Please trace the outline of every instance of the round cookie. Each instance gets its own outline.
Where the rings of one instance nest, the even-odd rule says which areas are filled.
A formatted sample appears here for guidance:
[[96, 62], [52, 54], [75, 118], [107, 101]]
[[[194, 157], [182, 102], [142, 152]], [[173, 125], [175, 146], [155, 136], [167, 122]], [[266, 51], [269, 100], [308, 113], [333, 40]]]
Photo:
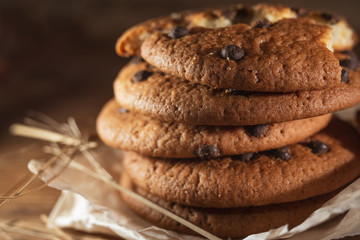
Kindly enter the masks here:
[[331, 118], [331, 114], [306, 119], [274, 124], [250, 126], [201, 126], [187, 125], [180, 123], [163, 122], [157, 119], [130, 112], [123, 109], [114, 100], [110, 100], [104, 107], [97, 119], [97, 131], [102, 141], [112, 147], [130, 151], [134, 151], [147, 156], [173, 158], [210, 157], [209, 155], [214, 154], [212, 157], [234, 155], [267, 150], [280, 147], [298, 142], [314, 134], [319, 131], [327, 125]]
[[208, 29], [186, 35], [180, 38], [173, 38], [164, 34], [155, 34], [147, 38], [141, 46], [141, 56], [149, 63], [163, 71], [193, 82], [219, 88], [229, 88], [248, 91], [275, 92], [291, 92], [305, 90], [318, 90], [333, 86], [339, 83], [341, 79], [341, 68], [338, 61], [328, 47], [331, 42], [331, 29], [325, 25], [314, 24], [312, 20], [301, 18], [297, 19], [286, 19], [264, 26], [251, 28], [244, 24], [237, 24], [229, 27], [216, 29]]
[[306, 141], [283, 148], [251, 155], [251, 154], [206, 160], [196, 159], [166, 159], [146, 157], [132, 152], [126, 152], [123, 161], [123, 166], [134, 183], [148, 192], [159, 197], [172, 202], [187, 206], [228, 208], [237, 207], [256, 206], [279, 203], [296, 201], [330, 192], [348, 183], [360, 174], [360, 144], [359, 137], [353, 127], [335, 118], [324, 131], [315, 135]]
[[[132, 183], [128, 176], [123, 172], [120, 181], [121, 185], [141, 195], [187, 220], [207, 231], [219, 237], [225, 238], [230, 237], [244, 237], [251, 234], [262, 232], [287, 224], [291, 228], [298, 225], [310, 215], [314, 211], [323, 205], [327, 201], [335, 195], [338, 191], [304, 200], [288, 203], [277, 204], [257, 207], [235, 208], [226, 209], [216, 208], [200, 208], [183, 206], [166, 201], [146, 192]], [[161, 227], [189, 234], [196, 234], [189, 229], [173, 220], [150, 208], [130, 197], [125, 194], [121, 194], [122, 198], [126, 205], [143, 218]]]
[[190, 30], [197, 27], [212, 28], [220, 28], [230, 26], [234, 24], [243, 23], [253, 26], [263, 19], [267, 19], [273, 23], [285, 18], [292, 18], [303, 17], [312, 19], [320, 24], [332, 27], [332, 48], [337, 51], [351, 50], [357, 41], [357, 37], [355, 33], [349, 26], [344, 18], [335, 14], [316, 11], [311, 11], [301, 8], [292, 8], [278, 5], [258, 4], [250, 7], [245, 7], [241, 5], [236, 5], [228, 7], [216, 9], [207, 9], [174, 13], [168, 16], [148, 20], [129, 29], [121, 35], [116, 44], [116, 51], [121, 56], [128, 57], [134, 55], [140, 55], [140, 48], [143, 41], [152, 34], [159, 32], [168, 34], [177, 26], [181, 26]]
[[[114, 83], [114, 92], [116, 100], [119, 104], [132, 112], [136, 112], [169, 122], [180, 122], [192, 125], [254, 125], [267, 123], [282, 122], [316, 116], [347, 108], [360, 102], [360, 73], [349, 69], [345, 70], [348, 74], [346, 80], [335, 87], [316, 91], [305, 91], [293, 93], [257, 93], [237, 91], [232, 89], [213, 89], [203, 85], [197, 84], [163, 73], [145, 62], [133, 61], [122, 69]], [[145, 72], [151, 74], [140, 80], [134, 81], [135, 74], [138, 76]]]

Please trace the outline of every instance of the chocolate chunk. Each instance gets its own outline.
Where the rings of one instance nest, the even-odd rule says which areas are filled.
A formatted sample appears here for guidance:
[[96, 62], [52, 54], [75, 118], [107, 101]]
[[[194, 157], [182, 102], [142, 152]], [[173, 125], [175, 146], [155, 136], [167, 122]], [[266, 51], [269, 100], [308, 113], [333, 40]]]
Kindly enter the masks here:
[[236, 12], [236, 16], [239, 17], [245, 17], [249, 16], [251, 12], [248, 8], [244, 7], [242, 8], [237, 10]]
[[269, 155], [272, 157], [276, 158], [280, 158], [280, 159], [285, 161], [290, 159], [291, 157], [291, 152], [289, 147], [288, 146], [284, 146], [286, 147], [283, 147], [269, 151]]
[[270, 27], [272, 24], [268, 19], [264, 18], [262, 19], [257, 21], [254, 27], [255, 28]]
[[347, 70], [346, 69], [342, 69], [341, 76], [341, 82], [346, 83], [350, 82], [349, 81], [349, 75]]
[[358, 59], [356, 53], [352, 52], [342, 52], [345, 54], [349, 56], [349, 58], [341, 60], [340, 63], [341, 66], [344, 67], [348, 68], [352, 70], [355, 70], [358, 66]]
[[306, 9], [302, 8], [292, 7], [291, 10], [296, 13], [297, 17], [302, 17], [306, 16], [308, 11]]
[[234, 160], [245, 162], [247, 162], [251, 160], [256, 155], [253, 153], [245, 153], [247, 154], [235, 155], [237, 156], [232, 156], [231, 159]]
[[314, 140], [312, 141], [308, 144], [309, 149], [310, 148], [312, 152], [312, 153], [317, 154], [323, 154], [329, 152], [331, 150], [330, 147], [323, 142], [318, 140]]
[[129, 113], [130, 111], [128, 109], [124, 108], [120, 108], [116, 111], [119, 113]]
[[222, 57], [226, 59], [237, 61], [244, 57], [244, 50], [239, 47], [235, 45], [231, 44], [232, 45], [228, 45], [222, 49], [220, 54], [221, 56]]
[[357, 110], [356, 114], [355, 118], [356, 116], [356, 124], [357, 122], [359, 133], [360, 131], [360, 110]]
[[242, 23], [246, 22], [250, 19], [246, 20], [248, 18], [252, 16], [250, 16], [251, 11], [247, 8], [243, 7], [244, 8], [236, 9], [227, 9], [222, 12], [222, 15], [226, 18], [232, 21], [233, 24]]
[[358, 63], [356, 59], [355, 59], [349, 58], [351, 59], [345, 59], [340, 61], [340, 65], [343, 67], [350, 68], [348, 69], [355, 70], [357, 67]]
[[248, 134], [255, 137], [261, 137], [265, 135], [269, 128], [269, 125], [265, 124], [259, 124], [261, 125], [246, 126], [245, 129]]
[[339, 15], [332, 13], [327, 13], [325, 12], [321, 14], [321, 17], [331, 25], [338, 24], [336, 23], [340, 22], [341, 18]]
[[218, 147], [213, 145], [205, 145], [198, 148], [195, 154], [199, 157], [202, 158], [214, 158], [219, 157], [221, 156], [220, 151]]
[[154, 73], [149, 71], [143, 70], [138, 72], [133, 76], [133, 82], [141, 82], [147, 80], [147, 78], [151, 76]]
[[170, 37], [174, 39], [177, 39], [182, 37], [188, 34], [189, 32], [189, 31], [186, 27], [180, 26], [175, 26], [170, 30], [169, 34], [169, 38]]
[[251, 95], [251, 93], [246, 91], [233, 89], [226, 89], [225, 92], [226, 94], [237, 95], [247, 96]]

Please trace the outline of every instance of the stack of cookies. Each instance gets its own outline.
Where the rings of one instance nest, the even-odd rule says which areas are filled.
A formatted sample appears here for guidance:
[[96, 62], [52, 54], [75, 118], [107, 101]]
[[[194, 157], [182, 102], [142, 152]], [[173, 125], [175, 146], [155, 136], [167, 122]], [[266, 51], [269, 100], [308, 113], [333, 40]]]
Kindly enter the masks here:
[[[360, 175], [360, 142], [356, 131], [349, 125], [331, 116], [332, 112], [352, 106], [360, 102], [360, 75], [357, 58], [351, 51], [356, 42], [356, 35], [342, 17], [332, 14], [302, 9], [260, 4], [252, 7], [234, 6], [226, 8], [178, 13], [145, 22], [131, 28], [119, 38], [116, 48], [118, 54], [125, 57], [135, 56], [120, 72], [114, 84], [115, 98], [107, 103], [98, 117], [97, 130], [102, 140], [110, 146], [124, 150], [121, 184], [153, 201], [206, 230], [220, 237], [241, 237], [287, 224], [291, 227], [296, 226], [347, 184]], [[123, 201], [139, 215], [160, 226], [182, 232], [192, 233], [189, 229], [134, 200], [124, 194]]]

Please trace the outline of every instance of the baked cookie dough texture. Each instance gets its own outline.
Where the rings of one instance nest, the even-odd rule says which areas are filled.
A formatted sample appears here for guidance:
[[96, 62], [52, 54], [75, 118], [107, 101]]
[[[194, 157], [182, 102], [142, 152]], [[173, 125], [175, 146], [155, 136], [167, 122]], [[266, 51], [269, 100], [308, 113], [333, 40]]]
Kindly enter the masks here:
[[[351, 126], [332, 116], [332, 112], [348, 108], [360, 102], [360, 72], [357, 56], [352, 51], [357, 42], [357, 35], [343, 17], [332, 13], [280, 6], [260, 4], [253, 6], [234, 5], [229, 7], [181, 12], [143, 22], [125, 31], [116, 42], [116, 52], [123, 57], [134, 57], [120, 71], [114, 82], [114, 98], [105, 104], [97, 119], [97, 133], [108, 146], [125, 151], [121, 159], [123, 171], [119, 181], [123, 186], [145, 197], [219, 237], [242, 237], [288, 224], [292, 228], [300, 223], [324, 203], [360, 175], [360, 144], [358, 132]], [[181, 232], [195, 234], [183, 226], [122, 193], [122, 200], [137, 214], [159, 226]]]

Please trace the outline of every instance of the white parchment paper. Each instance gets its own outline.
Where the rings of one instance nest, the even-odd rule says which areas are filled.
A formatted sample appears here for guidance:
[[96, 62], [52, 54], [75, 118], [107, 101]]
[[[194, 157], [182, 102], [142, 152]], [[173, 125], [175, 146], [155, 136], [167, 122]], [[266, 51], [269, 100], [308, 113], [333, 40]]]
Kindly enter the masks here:
[[[156, 227], [140, 218], [133, 213], [121, 202], [117, 190], [82, 171], [69, 167], [58, 177], [47, 185], [51, 187], [62, 190], [62, 193], [51, 213], [49, 217], [49, 224], [61, 227], [66, 227], [89, 232], [97, 232], [116, 235], [126, 239], [135, 239], [139, 240], [148, 239], [181, 239], [185, 240], [192, 239], [204, 239], [202, 238], [178, 233]], [[244, 239], [248, 240], [275, 239], [286, 239], [298, 240], [302, 239], [313, 240], [323, 240], [336, 239], [348, 236], [360, 235], [360, 178], [359, 178], [315, 212], [301, 224], [290, 230], [286, 225], [267, 232], [251, 235]], [[121, 159], [119, 152], [102, 145], [96, 151], [96, 158], [100, 160], [107, 159], [112, 159], [106, 163], [101, 163], [106, 165], [106, 169], [113, 170], [112, 174], [121, 174], [121, 170], [118, 163], [114, 162], [113, 159]], [[31, 172], [35, 173], [41, 168], [42, 162], [31, 160], [28, 166]], [[340, 114], [341, 118], [349, 120], [353, 117], [354, 108]], [[41, 176], [46, 183], [50, 177], [54, 175], [53, 169], [49, 169]], [[82, 161], [80, 158], [75, 161]]]

